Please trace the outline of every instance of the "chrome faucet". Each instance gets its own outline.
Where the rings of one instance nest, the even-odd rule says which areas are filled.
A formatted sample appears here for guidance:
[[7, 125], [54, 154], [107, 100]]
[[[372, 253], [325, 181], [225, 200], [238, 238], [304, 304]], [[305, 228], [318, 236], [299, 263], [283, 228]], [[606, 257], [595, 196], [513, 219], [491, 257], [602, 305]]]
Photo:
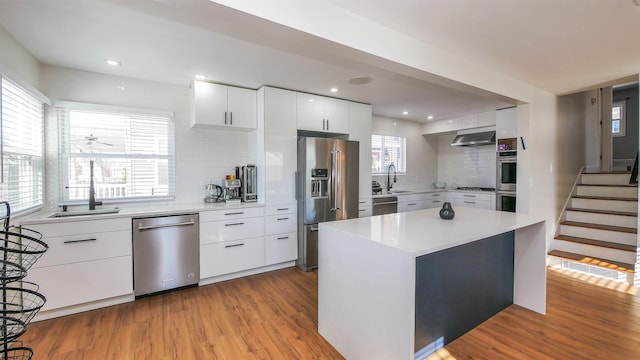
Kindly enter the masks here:
[[90, 160], [90, 176], [89, 197], [89, 210], [95, 210], [96, 205], [102, 205], [102, 201], [96, 201], [95, 198], [94, 176], [94, 160]]
[[391, 167], [393, 167], [393, 171], [394, 175], [393, 180], [394, 183], [397, 182], [396, 166], [392, 163], [388, 166], [387, 173], [387, 188], [386, 186], [387, 191], [390, 191], [393, 185], [392, 184], [390, 180], [390, 177]]

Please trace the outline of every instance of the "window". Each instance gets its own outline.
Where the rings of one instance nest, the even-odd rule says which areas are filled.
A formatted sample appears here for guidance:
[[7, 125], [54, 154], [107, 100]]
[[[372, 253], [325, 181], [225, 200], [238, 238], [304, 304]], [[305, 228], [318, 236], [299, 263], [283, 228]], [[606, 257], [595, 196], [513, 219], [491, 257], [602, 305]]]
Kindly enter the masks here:
[[126, 200], [165, 200], [174, 197], [174, 127], [172, 114], [160, 112], [76, 103], [63, 103], [58, 107], [59, 143], [62, 203], [80, 203], [88, 200], [91, 177], [90, 172], [90, 160], [95, 161], [93, 178], [96, 198], [108, 202], [116, 202]]
[[614, 137], [622, 137], [626, 135], [626, 125], [625, 102], [623, 101], [613, 102], [612, 109], [612, 133]]
[[17, 213], [43, 206], [44, 181], [43, 144], [44, 102], [5, 77], [2, 77], [0, 112], [0, 198], [10, 204], [13, 213]]
[[372, 135], [372, 175], [379, 175], [386, 174], [388, 168], [391, 164], [395, 165], [397, 174], [406, 174], [406, 138], [404, 137], [377, 135]]

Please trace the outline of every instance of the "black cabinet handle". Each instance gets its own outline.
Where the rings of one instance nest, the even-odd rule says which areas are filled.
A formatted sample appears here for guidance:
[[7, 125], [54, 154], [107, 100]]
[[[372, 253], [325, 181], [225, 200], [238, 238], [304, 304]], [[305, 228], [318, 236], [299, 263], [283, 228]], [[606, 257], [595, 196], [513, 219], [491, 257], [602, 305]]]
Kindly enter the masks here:
[[289, 218], [290, 217], [286, 217], [282, 218], [278, 218], [277, 220], [279, 221], [284, 220], [288, 220]]
[[64, 241], [65, 244], [71, 244], [75, 243], [88, 242], [97, 241], [97, 238], [90, 238], [86, 239], [70, 240]]
[[240, 223], [233, 223], [225, 224], [225, 227], [232, 226], [244, 225], [246, 223], [242, 222], [238, 222]]
[[290, 238], [287, 236], [285, 237], [278, 237], [277, 240], [281, 240], [288, 239]]
[[241, 215], [245, 213], [243, 212], [233, 212], [231, 213], [225, 213], [225, 216], [234, 215]]
[[226, 245], [225, 244], [225, 248], [230, 248], [242, 246], [246, 245], [243, 243], [238, 243], [240, 244]]

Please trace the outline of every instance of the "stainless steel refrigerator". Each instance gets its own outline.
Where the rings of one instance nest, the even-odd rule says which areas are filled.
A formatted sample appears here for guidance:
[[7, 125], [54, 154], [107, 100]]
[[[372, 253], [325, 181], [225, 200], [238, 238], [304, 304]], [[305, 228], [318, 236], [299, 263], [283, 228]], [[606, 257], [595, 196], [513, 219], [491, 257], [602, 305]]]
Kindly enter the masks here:
[[297, 183], [298, 213], [298, 258], [295, 264], [306, 272], [318, 267], [318, 223], [329, 221], [349, 219], [358, 217], [359, 179], [359, 143], [355, 141], [325, 138], [307, 137], [301, 137], [298, 141], [298, 172]]

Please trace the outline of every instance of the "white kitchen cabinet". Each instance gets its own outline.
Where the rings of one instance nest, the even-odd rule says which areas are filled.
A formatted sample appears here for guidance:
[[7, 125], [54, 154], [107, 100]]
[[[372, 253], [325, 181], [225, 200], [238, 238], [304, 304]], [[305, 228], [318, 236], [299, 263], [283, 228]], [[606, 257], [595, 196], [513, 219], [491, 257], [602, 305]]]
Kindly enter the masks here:
[[264, 207], [260, 206], [250, 207], [244, 206], [242, 207], [232, 207], [219, 210], [204, 211], [200, 212], [199, 217], [200, 223], [212, 221], [223, 221], [236, 219], [240, 219], [252, 217], [259, 217], [264, 215]]
[[402, 212], [413, 211], [417, 210], [426, 209], [428, 204], [428, 200], [424, 199], [420, 199], [422, 200], [400, 201], [398, 203], [397, 212]]
[[49, 248], [29, 272], [26, 279], [39, 285], [41, 291], [48, 298], [42, 310], [49, 310], [97, 301], [133, 293], [131, 218], [119, 218], [87, 221], [65, 221], [57, 223], [28, 225], [29, 228], [41, 232]]
[[451, 192], [449, 195], [449, 200], [453, 206], [455, 212], [455, 206], [460, 206], [467, 207], [490, 210], [495, 210], [495, 194], [491, 193], [484, 193], [462, 192]]
[[202, 222], [200, 224], [200, 244], [216, 243], [245, 238], [263, 236], [264, 234], [264, 216], [259, 217], [236, 219], [231, 219], [222, 221]]
[[358, 217], [367, 217], [372, 216], [372, 198], [370, 197], [368, 198], [360, 198], [358, 204]]
[[264, 105], [264, 127], [265, 137], [264, 141], [265, 151], [265, 202], [267, 206], [274, 205], [296, 203], [296, 189], [297, 149], [296, 92], [268, 87], [264, 87], [259, 90], [259, 95]]
[[428, 122], [423, 125], [423, 135], [444, 133], [449, 132], [485, 127], [494, 126], [496, 125], [496, 116], [494, 111], [486, 112], [466, 115], [454, 118], [432, 121]]
[[297, 129], [310, 131], [349, 134], [349, 102], [345, 100], [337, 99], [316, 95], [297, 92]]
[[265, 219], [265, 257], [266, 265], [276, 264], [289, 261], [297, 260], [298, 250], [297, 223], [297, 205], [294, 203], [287, 205], [267, 206], [267, 215]]
[[256, 129], [257, 125], [257, 94], [255, 90], [235, 87], [199, 81], [195, 81], [192, 87], [193, 107], [191, 125], [198, 127], [213, 127], [236, 130], [247, 130]]
[[[359, 142], [359, 201], [369, 201], [369, 208], [371, 205], [372, 193], [371, 182], [372, 184], [371, 165], [372, 156], [371, 151], [372, 119], [372, 110], [370, 105], [350, 102], [349, 105], [349, 139], [354, 140]], [[362, 215], [359, 211], [359, 215]]]
[[438, 208], [442, 207], [443, 203], [448, 201], [448, 193], [446, 192], [433, 192], [431, 193], [427, 193], [426, 196], [425, 203], [426, 201], [425, 208]]
[[496, 121], [496, 139], [502, 139], [517, 138], [517, 110], [516, 106], [511, 108], [503, 109], [495, 111]]
[[260, 267], [265, 265], [265, 244], [264, 237], [258, 237], [256, 238], [251, 238], [201, 245], [200, 250], [200, 271], [201, 279], [217, 276], [229, 274], [236, 272]]
[[479, 113], [478, 116], [478, 127], [482, 127], [495, 126], [496, 124], [496, 112], [494, 111], [490, 111], [488, 112]]

